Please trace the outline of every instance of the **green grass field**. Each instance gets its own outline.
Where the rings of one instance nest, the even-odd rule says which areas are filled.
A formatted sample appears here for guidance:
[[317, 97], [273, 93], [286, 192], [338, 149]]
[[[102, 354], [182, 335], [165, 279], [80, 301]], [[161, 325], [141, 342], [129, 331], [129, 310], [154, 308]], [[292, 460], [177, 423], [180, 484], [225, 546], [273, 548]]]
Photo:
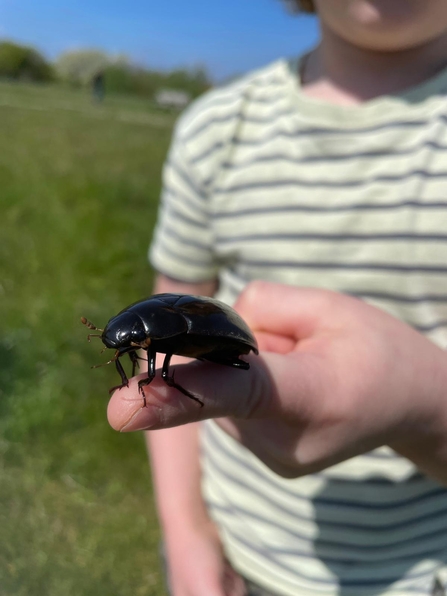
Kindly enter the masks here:
[[143, 439], [142, 435], [120, 435], [109, 428], [106, 418], [108, 387], [117, 383], [116, 371], [111, 366], [91, 371], [90, 366], [106, 359], [98, 354], [102, 343], [86, 341], [87, 329], [80, 324], [82, 314], [100, 326], [126, 304], [150, 294], [152, 279], [146, 256], [158, 205], [161, 168], [169, 143], [174, 117], [135, 99], [107, 98], [103, 106], [93, 105], [88, 95], [60, 88], [1, 84], [0, 89], [0, 302], [1, 314], [0, 341], [0, 591], [3, 596], [96, 596], [100, 595], [139, 596], [164, 594], [157, 552], [159, 536]]

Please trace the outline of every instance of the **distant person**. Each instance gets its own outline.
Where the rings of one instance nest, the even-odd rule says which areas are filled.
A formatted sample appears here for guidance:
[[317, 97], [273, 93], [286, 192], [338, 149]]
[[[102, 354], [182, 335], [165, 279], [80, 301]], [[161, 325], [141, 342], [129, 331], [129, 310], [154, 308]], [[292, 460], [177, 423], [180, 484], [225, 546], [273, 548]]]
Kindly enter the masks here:
[[194, 361], [176, 368], [176, 380], [205, 401], [203, 408], [157, 378], [145, 390], [149, 407], [142, 409], [136, 381], [113, 395], [109, 409], [110, 424], [123, 430], [158, 429], [147, 433], [172, 596], [444, 596], [447, 569], [447, 307], [447, 2], [440, 0], [292, 0], [287, 4], [316, 13], [321, 25], [321, 43], [297, 59], [280, 60], [208, 94], [189, 107], [177, 125], [165, 171], [161, 208], [150, 257], [158, 275], [154, 291], [213, 295], [236, 306], [258, 336], [262, 355], [250, 357], [249, 372]]
[[103, 102], [105, 94], [104, 74], [103, 71], [99, 71], [93, 76], [91, 86], [92, 84], [92, 92], [93, 100], [98, 103]]

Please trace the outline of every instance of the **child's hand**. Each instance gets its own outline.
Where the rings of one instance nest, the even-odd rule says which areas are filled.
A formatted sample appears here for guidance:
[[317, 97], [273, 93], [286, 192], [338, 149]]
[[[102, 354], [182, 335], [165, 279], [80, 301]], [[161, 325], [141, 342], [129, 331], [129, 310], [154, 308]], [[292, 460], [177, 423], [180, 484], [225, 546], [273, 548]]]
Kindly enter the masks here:
[[359, 300], [328, 291], [306, 289], [255, 281], [246, 288], [235, 307], [255, 332], [261, 349], [261, 356], [249, 356], [250, 370], [246, 371], [195, 361], [175, 367], [176, 381], [204, 400], [203, 408], [174, 389], [166, 386], [158, 376], [145, 390], [148, 406], [143, 408], [137, 385], [138, 376], [131, 380], [129, 387], [116, 392], [110, 401], [108, 414], [110, 423], [115, 429], [125, 431], [166, 428], [205, 418], [219, 418], [218, 423], [231, 435], [249, 448], [272, 469], [283, 476], [295, 477], [319, 470], [387, 443], [432, 475], [447, 481], [447, 357], [443, 351], [407, 325]]

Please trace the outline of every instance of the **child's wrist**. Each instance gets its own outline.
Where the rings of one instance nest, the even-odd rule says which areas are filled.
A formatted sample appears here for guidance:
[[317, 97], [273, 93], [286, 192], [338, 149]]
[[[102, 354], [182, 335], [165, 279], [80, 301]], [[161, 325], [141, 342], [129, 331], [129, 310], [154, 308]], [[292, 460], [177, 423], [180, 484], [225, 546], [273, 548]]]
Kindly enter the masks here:
[[395, 450], [412, 461], [424, 472], [439, 479], [444, 483], [447, 482], [447, 353], [439, 348], [436, 348], [428, 354], [421, 354], [421, 368], [416, 374], [418, 382], [413, 383], [407, 415], [402, 432], [396, 442], [389, 445]]

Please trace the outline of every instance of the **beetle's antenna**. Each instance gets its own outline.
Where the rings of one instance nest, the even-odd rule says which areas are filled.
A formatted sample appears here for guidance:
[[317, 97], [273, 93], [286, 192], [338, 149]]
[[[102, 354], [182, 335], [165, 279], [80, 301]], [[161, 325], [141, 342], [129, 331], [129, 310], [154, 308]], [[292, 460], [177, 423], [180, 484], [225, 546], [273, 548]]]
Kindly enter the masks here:
[[[103, 333], [103, 329], [98, 328], [92, 323], [84, 317], [81, 317], [81, 322], [85, 325], [90, 329], [93, 330], [97, 330]], [[99, 334], [88, 334], [87, 338], [89, 342], [91, 341], [91, 337], [103, 337]]]
[[[97, 330], [101, 332], [105, 331], [104, 330], [96, 327], [94, 324], [84, 317], [81, 317], [81, 322], [89, 328], [89, 329], [93, 330]], [[95, 335], [91, 335], [89, 337], [93, 336]]]

